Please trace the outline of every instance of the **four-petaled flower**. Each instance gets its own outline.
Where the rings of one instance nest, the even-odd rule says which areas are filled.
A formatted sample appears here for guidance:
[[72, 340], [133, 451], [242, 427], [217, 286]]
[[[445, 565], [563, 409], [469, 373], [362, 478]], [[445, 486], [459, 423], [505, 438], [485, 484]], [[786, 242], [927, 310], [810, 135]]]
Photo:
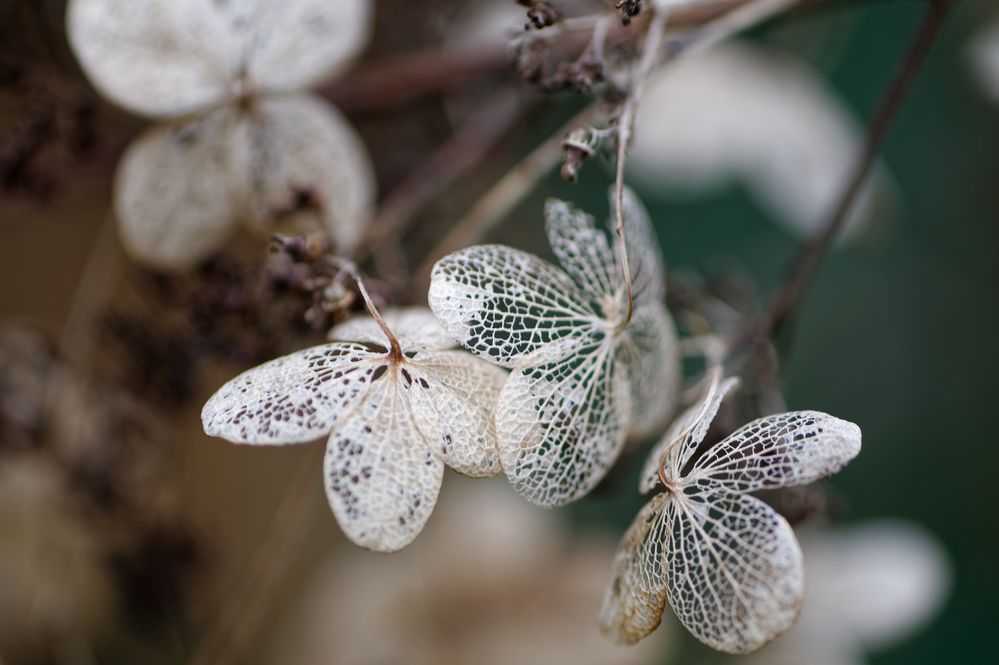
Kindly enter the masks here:
[[[503, 469], [516, 490], [537, 505], [561, 506], [585, 495], [602, 479], [617, 458], [628, 435], [643, 437], [659, 431], [671, 417], [680, 373], [675, 329], [663, 303], [664, 271], [659, 246], [647, 214], [635, 196], [628, 190], [623, 198], [624, 234], [632, 274], [625, 276], [616, 235], [614, 248], [589, 216], [556, 199], [546, 204], [546, 231], [562, 269], [523, 251], [500, 245], [475, 246], [444, 257], [433, 267], [429, 304], [446, 331], [477, 356], [513, 370], [500, 395], [495, 419]], [[634, 307], [629, 303], [629, 276]]]
[[652, 632], [660, 623], [667, 599], [682, 624], [703, 642], [716, 649], [734, 653], [751, 652], [788, 628], [797, 616], [803, 595], [802, 553], [789, 523], [775, 511], [749, 492], [803, 484], [834, 474], [861, 451], [861, 432], [855, 424], [815, 411], [782, 413], [753, 421], [703, 452], [698, 451], [725, 394], [737, 384], [735, 378], [720, 382], [720, 369], [709, 372], [704, 400], [680, 415], [651, 454], [641, 477], [640, 491], [661, 490], [641, 510], [621, 540], [600, 614], [601, 629], [616, 642], [633, 643]]
[[249, 0], [223, 3], [199, 0], [71, 0], [67, 13], [69, 40], [85, 72], [103, 95], [132, 112], [163, 120], [136, 140], [125, 153], [115, 180], [115, 207], [123, 244], [133, 257], [155, 267], [173, 269], [190, 266], [220, 248], [239, 219], [266, 229], [280, 222], [305, 222], [325, 230], [341, 249], [349, 249], [359, 240], [374, 197], [373, 171], [361, 140], [337, 110], [323, 100], [301, 91], [341, 70], [367, 40], [372, 6], [365, 0]]
[[384, 321], [394, 334], [392, 338], [371, 318], [357, 318], [335, 327], [329, 337], [342, 341], [310, 348], [270, 361], [227, 382], [205, 405], [201, 416], [206, 433], [239, 443], [280, 444], [307, 442], [329, 434], [324, 467], [327, 497], [341, 528], [355, 544], [385, 553], [403, 548], [419, 534], [435, 506], [446, 465], [472, 478], [490, 476], [500, 472], [492, 415], [506, 372], [463, 351], [453, 349], [454, 344], [425, 307], [387, 312]]

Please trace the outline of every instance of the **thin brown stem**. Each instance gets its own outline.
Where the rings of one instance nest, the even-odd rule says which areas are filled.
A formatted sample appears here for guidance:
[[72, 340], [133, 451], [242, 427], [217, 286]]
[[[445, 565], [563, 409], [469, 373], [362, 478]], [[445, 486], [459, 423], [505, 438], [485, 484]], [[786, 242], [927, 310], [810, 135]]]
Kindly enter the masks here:
[[777, 334], [793, 315], [816, 271], [845, 222], [873, 166], [885, 138], [910, 90], [914, 80], [924, 64], [952, 4], [952, 0], [930, 0], [924, 17], [901, 61], [893, 78], [885, 91], [869, 124], [864, 143], [852, 172], [836, 204], [824, 225], [821, 233], [804, 245], [793, 261], [786, 277], [774, 298], [761, 327], [757, 332], [762, 340]]
[[400, 362], [404, 359], [400, 343], [394, 333], [384, 320], [374, 303], [355, 264], [335, 257], [332, 262], [339, 268], [348, 274], [354, 280], [368, 312], [388, 339], [390, 346], [390, 358], [395, 362]]

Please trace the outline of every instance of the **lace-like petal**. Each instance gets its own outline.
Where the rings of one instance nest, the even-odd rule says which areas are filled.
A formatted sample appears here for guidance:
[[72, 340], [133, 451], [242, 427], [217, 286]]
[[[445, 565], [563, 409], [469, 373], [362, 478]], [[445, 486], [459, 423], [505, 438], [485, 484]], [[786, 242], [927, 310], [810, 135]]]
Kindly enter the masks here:
[[615, 642], [621, 644], [633, 644], [648, 635], [659, 626], [666, 605], [667, 587], [664, 550], [667, 534], [665, 530], [670, 523], [665, 514], [670, 499], [664, 492], [653, 497], [640, 511], [619, 544], [612, 567], [612, 578], [604, 593], [599, 619], [602, 632]]
[[236, 145], [244, 190], [243, 195], [250, 221], [267, 230], [277, 223], [294, 220], [298, 215], [313, 216], [328, 230], [339, 249], [348, 250], [356, 244], [369, 217], [374, 197], [374, 179], [372, 167], [363, 143], [345, 118], [331, 105], [311, 94], [287, 97], [260, 98], [253, 112], [245, 117], [239, 126]]
[[[446, 350], [455, 347], [455, 342], [442, 328], [429, 309], [422, 307], [390, 308], [381, 312], [383, 319], [396, 336], [403, 350], [408, 351]], [[386, 346], [388, 341], [383, 332], [374, 319], [366, 315], [359, 315], [333, 327], [328, 336], [330, 340], [340, 340], [381, 345]]]
[[820, 412], [801, 411], [780, 414], [758, 419], [744, 426], [706, 452], [695, 464], [688, 478], [700, 483], [708, 483], [731, 491], [748, 492], [809, 483], [836, 473], [858, 454], [861, 448], [861, 431], [857, 425]]
[[797, 616], [803, 595], [803, 575], [802, 554], [791, 528], [785, 520], [759, 499], [743, 495], [703, 494], [685, 495], [684, 501], [674, 501], [676, 507], [666, 543], [668, 598], [682, 624], [700, 640], [713, 648], [730, 653], [745, 653], [755, 650], [788, 628]]
[[419, 428], [413, 414], [404, 380], [392, 374], [402, 368], [391, 368], [377, 379], [355, 415], [340, 422], [329, 438], [324, 465], [327, 499], [339, 524], [349, 539], [356, 544], [379, 552], [394, 552], [407, 545], [421, 532], [436, 503], [443, 476], [443, 466]]
[[640, 478], [639, 490], [643, 493], [649, 492], [659, 484], [658, 469], [659, 461], [663, 454], [670, 453], [670, 458], [667, 469], [674, 478], [678, 478], [681, 470], [703, 439], [719, 409], [721, 403], [729, 392], [738, 386], [738, 378], [730, 377], [722, 382], [720, 368], [714, 368], [703, 378], [701, 398], [695, 403], [676, 417], [665, 434], [651, 451], [644, 465]]
[[680, 381], [680, 367], [679, 346], [673, 321], [661, 303], [651, 303], [634, 311], [632, 319], [626, 330], [627, 334], [621, 345], [621, 359], [628, 367], [631, 389], [633, 410], [629, 434], [633, 439], [640, 439], [654, 435], [663, 429], [675, 410]]
[[479, 245], [448, 255], [434, 265], [428, 299], [432, 310], [446, 331], [463, 346], [482, 358], [508, 367], [554, 361], [570, 349], [573, 344], [552, 344], [552, 342], [570, 340], [593, 329], [598, 317], [565, 272], [530, 254], [501, 245]]
[[546, 232], [551, 246], [561, 266], [574, 280], [593, 305], [597, 306], [608, 297], [621, 292], [621, 282], [615, 271], [615, 259], [605, 233], [597, 228], [592, 217], [560, 200], [550, 198], [545, 205]]
[[[638, 197], [631, 189], [626, 187], [623, 193], [623, 217], [626, 243], [632, 279], [632, 294], [637, 308], [650, 303], [662, 303], [665, 295], [665, 268], [659, 241], [647, 212]], [[616, 209], [613, 187], [610, 193], [610, 205], [612, 211]], [[614, 229], [613, 215], [608, 224]], [[619, 267], [616, 274], [623, 274], [623, 270]]]
[[364, 47], [370, 35], [373, 3], [368, 0], [283, 0], [279, 3], [268, 0], [254, 0], [252, 19], [255, 28], [247, 68], [250, 78], [259, 86], [266, 90], [298, 90], [310, 87], [335, 75]]
[[590, 339], [575, 352], [561, 360], [519, 369], [512, 373], [501, 391], [496, 414], [496, 425], [503, 468], [515, 489], [533, 503], [547, 507], [562, 506], [587, 494], [604, 476], [619, 454], [624, 442], [631, 408], [626, 374], [615, 361], [613, 352], [605, 340]]
[[123, 245], [132, 257], [151, 266], [163, 269], [177, 269], [189, 267], [216, 251], [231, 231], [237, 217], [230, 178], [232, 159], [231, 141], [234, 117], [224, 108], [191, 121], [160, 125], [146, 132], [131, 144], [120, 162], [116, 176], [114, 201]]
[[465, 475], [473, 477], [485, 477], [497, 474], [501, 471], [494, 420], [494, 414], [500, 391], [507, 377], [507, 372], [464, 351], [433, 351], [419, 353], [405, 365], [411, 375], [410, 400], [416, 421], [432, 449], [448, 466]]
[[207, 108], [225, 99], [238, 72], [239, 42], [228, 21], [228, 17], [219, 4], [202, 0], [72, 0], [67, 9], [67, 30], [70, 43], [85, 72], [98, 90], [109, 99], [135, 113], [153, 117], [175, 116]]
[[356, 344], [336, 343], [306, 349], [271, 361], [245, 372], [222, 386], [206, 403], [201, 414], [205, 433], [235, 442], [265, 444], [281, 444], [311, 441], [328, 434], [331, 428], [345, 420], [350, 420], [359, 399], [363, 397], [379, 367], [385, 367], [379, 356]]

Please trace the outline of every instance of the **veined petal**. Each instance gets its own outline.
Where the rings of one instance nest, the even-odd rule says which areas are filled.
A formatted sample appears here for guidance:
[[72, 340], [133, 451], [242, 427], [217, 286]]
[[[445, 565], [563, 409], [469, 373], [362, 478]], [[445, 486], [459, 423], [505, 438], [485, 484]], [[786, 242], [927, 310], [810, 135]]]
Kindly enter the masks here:
[[515, 367], [529, 363], [549, 363], [557, 360], [575, 347], [574, 340], [592, 331], [598, 322], [598, 317], [579, 289], [563, 271], [533, 255], [503, 245], [478, 245], [447, 255], [434, 266], [428, 298], [432, 310], [446, 331], [464, 347], [482, 358], [507, 367]]
[[666, 603], [667, 583], [664, 551], [670, 523], [665, 514], [670, 498], [664, 492], [656, 495], [643, 507], [621, 540], [612, 567], [612, 578], [605, 591], [600, 612], [599, 621], [602, 632], [615, 642], [621, 644], [633, 644], [648, 635], [660, 625]]
[[629, 432], [630, 438], [641, 439], [661, 432], [675, 411], [680, 382], [680, 364], [679, 345], [674, 324], [665, 307], [659, 302], [652, 302], [634, 310], [633, 315], [620, 346], [622, 360], [628, 368], [631, 389], [633, 410]]
[[720, 367], [710, 368], [702, 383], [700, 399], [676, 417], [665, 434], [651, 451], [644, 465], [640, 478], [640, 492], [645, 493], [650, 491], [659, 484], [658, 470], [661, 457], [668, 453], [667, 468], [674, 480], [678, 479], [682, 470], [705, 436], [724, 399], [729, 392], [738, 386], [738, 378], [730, 377], [723, 381]]
[[731, 653], [748, 653], [760, 647], [790, 627], [798, 613], [803, 596], [803, 573], [802, 554], [791, 528], [785, 520], [766, 504], [750, 495], [719, 494], [688, 494], [672, 503], [673, 520], [666, 545], [668, 598], [681, 623], [700, 640], [715, 649]]
[[248, 220], [255, 225], [269, 230], [279, 223], [298, 221], [300, 215], [313, 220], [328, 232], [340, 250], [349, 250], [355, 246], [362, 234], [373, 204], [375, 188], [373, 170], [364, 145], [349, 123], [332, 105], [312, 95], [262, 97], [243, 118], [239, 126], [235, 145], [238, 156], [238, 169]]
[[561, 200], [549, 199], [545, 206], [545, 227], [549, 242], [561, 266], [595, 306], [599, 306], [603, 301], [621, 291], [620, 280], [615, 273], [616, 261], [604, 231], [597, 228], [592, 217]]
[[508, 375], [503, 369], [477, 358], [467, 352], [455, 350], [419, 352], [403, 366], [411, 375], [407, 380], [412, 382], [409, 392], [415, 420], [429, 445], [446, 465], [467, 476], [484, 477], [495, 475], [501, 471], [494, 419], [494, 415], [500, 391]]
[[154, 267], [165, 269], [179, 269], [188, 267], [207, 257], [219, 248], [233, 227], [236, 217], [231, 175], [232, 157], [231, 141], [235, 118], [228, 109], [220, 109], [192, 120], [159, 125], [148, 130], [131, 144], [120, 161], [115, 178], [114, 201], [123, 246], [134, 258]]
[[747, 424], [713, 447], [695, 462], [687, 479], [738, 492], [750, 492], [809, 483], [836, 473], [858, 454], [861, 448], [861, 432], [858, 425], [817, 411], [798, 411], [768, 416]]
[[324, 81], [342, 70], [360, 51], [369, 39], [373, 15], [373, 3], [368, 0], [284, 0], [277, 2], [266, 0], [252, 0], [253, 6], [250, 16], [255, 28], [247, 66], [248, 75], [255, 84], [266, 91], [281, 91], [300, 90]]
[[[382, 318], [398, 339], [403, 351], [418, 351], [445, 350], [455, 347], [456, 343], [442, 328], [430, 310], [424, 307], [410, 307], [408, 308], [389, 308], [382, 312]], [[333, 327], [328, 336], [332, 340], [341, 340], [387, 346], [388, 342], [384, 333], [372, 317], [365, 315], [359, 315]]]
[[[636, 308], [653, 303], [662, 305], [665, 293], [665, 268], [659, 241], [647, 212], [637, 195], [626, 186], [623, 191], [622, 215], [625, 235], [624, 242], [627, 248], [632, 284], [632, 294]], [[612, 211], [616, 210], [616, 200], [613, 187], [610, 192], [610, 206]], [[614, 216], [608, 222], [613, 232], [614, 226]], [[617, 275], [623, 275], [623, 270], [619, 266], [616, 270]], [[620, 242], [615, 233], [615, 242]]]
[[443, 464], [427, 443], [417, 424], [401, 374], [401, 368], [396, 365], [375, 380], [356, 413], [338, 423], [328, 441], [324, 465], [327, 499], [339, 524], [348, 538], [357, 545], [379, 552], [394, 552], [409, 544], [422, 530], [436, 503], [443, 476]]
[[620, 453], [626, 436], [631, 407], [627, 377], [606, 340], [590, 339], [573, 353], [560, 360], [521, 368], [512, 373], [501, 391], [496, 414], [496, 426], [503, 468], [515, 489], [533, 503], [547, 507], [561, 506], [588, 494], [605, 475]]
[[138, 114], [155, 117], [174, 116], [205, 109], [221, 102], [230, 95], [237, 76], [241, 45], [219, 3], [195, 0], [72, 0], [67, 9], [67, 30], [70, 43], [85, 72], [98, 90], [112, 101]]
[[382, 357], [357, 344], [335, 343], [302, 350], [271, 361], [243, 373], [222, 386], [207, 402], [201, 412], [205, 433], [239, 443], [278, 444], [306, 442], [327, 435], [334, 426], [352, 417], [353, 410], [369, 388], [370, 383], [386, 371]]

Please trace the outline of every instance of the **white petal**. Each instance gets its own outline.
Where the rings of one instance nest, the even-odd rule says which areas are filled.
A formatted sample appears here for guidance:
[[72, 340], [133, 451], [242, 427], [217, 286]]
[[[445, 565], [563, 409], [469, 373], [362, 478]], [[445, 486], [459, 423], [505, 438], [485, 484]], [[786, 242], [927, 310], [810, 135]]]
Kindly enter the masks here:
[[597, 228], [592, 217], [561, 200], [549, 199], [545, 206], [545, 223], [548, 240], [561, 266], [594, 305], [598, 306], [607, 296], [619, 293], [621, 286], [620, 279], [616, 272], [616, 260], [604, 232]]
[[605, 340], [590, 339], [585, 341], [576, 351], [562, 360], [518, 369], [512, 373], [501, 391], [496, 414], [496, 425], [503, 468], [514, 488], [533, 503], [547, 507], [562, 506], [583, 496], [593, 489], [617, 459], [624, 442], [631, 408], [626, 374], [615, 360], [613, 351]]
[[251, 16], [255, 29], [247, 67], [250, 80], [265, 90], [300, 90], [317, 84], [339, 72], [367, 43], [371, 29], [373, 3], [368, 0], [285, 0], [278, 2], [267, 0], [252, 0], [254, 5]]
[[680, 381], [680, 361], [679, 346], [673, 321], [662, 304], [655, 302], [636, 309], [626, 331], [626, 336], [621, 344], [621, 357], [628, 369], [631, 387], [633, 411], [629, 431], [630, 438], [640, 439], [654, 435], [662, 430], [675, 411]]
[[460, 473], [473, 477], [485, 477], [497, 474], [501, 471], [494, 418], [498, 398], [508, 373], [464, 351], [432, 351], [418, 353], [403, 366], [411, 372], [410, 399], [417, 424], [443, 462]]
[[974, 37], [969, 52], [971, 66], [980, 86], [995, 102], [999, 102], [999, 21], [994, 21]]
[[[647, 211], [632, 189], [626, 187], [623, 191], [622, 215], [632, 283], [632, 294], [637, 308], [647, 304], [662, 304], [665, 293], [665, 267], [660, 244]], [[612, 212], [617, 207], [613, 187], [610, 193], [610, 204]], [[609, 223], [614, 229], [614, 216]], [[618, 274], [624, 273], [618, 269]]]
[[216, 3], [200, 0], [72, 0], [67, 9], [67, 30], [70, 43], [85, 72], [102, 94], [131, 111], [148, 116], [174, 116], [205, 108], [218, 103], [229, 95], [238, 72], [239, 43], [236, 34], [231, 30], [225, 10]]
[[666, 529], [670, 523], [665, 517], [666, 506], [670, 499], [664, 492], [654, 496], [641, 510], [624, 535], [618, 547], [612, 567], [612, 575], [603, 597], [599, 619], [602, 632], [615, 642], [621, 644], [633, 644], [648, 635], [660, 625], [666, 603], [667, 587], [664, 549], [667, 537]]
[[345, 118], [332, 105], [310, 94], [285, 97], [261, 97], [240, 123], [236, 143], [249, 221], [268, 230], [278, 223], [296, 219], [301, 215], [317, 221], [328, 231], [340, 250], [349, 250], [356, 245], [369, 218], [374, 197], [374, 177], [372, 167], [363, 143]]
[[201, 412], [206, 434], [244, 443], [279, 444], [305, 442], [324, 436], [342, 420], [352, 418], [352, 411], [368, 389], [371, 381], [385, 371], [381, 357], [356, 344], [334, 343], [305, 349], [271, 361], [247, 371], [225, 384], [208, 401]]
[[479, 245], [447, 255], [434, 266], [428, 298], [431, 309], [446, 331], [463, 346], [484, 359], [509, 367], [557, 360], [575, 345], [575, 339], [593, 329], [599, 322], [597, 315], [577, 287], [563, 271], [530, 254], [501, 245]]
[[798, 613], [803, 593], [803, 575], [802, 554], [791, 528], [785, 520], [766, 504], [751, 496], [693, 494], [672, 502], [667, 510], [674, 516], [666, 546], [668, 599], [682, 624], [704, 643], [716, 649], [732, 653], [745, 653], [755, 650], [791, 626]]
[[731, 491], [746, 492], [805, 484], [830, 476], [842, 468], [861, 451], [861, 432], [858, 425], [817, 411], [801, 411], [774, 415], [759, 419], [747, 424], [714, 446], [695, 462], [687, 479], [715, 486], [719, 484]]
[[376, 379], [362, 404], [352, 416], [341, 421], [330, 435], [324, 465], [327, 498], [337, 520], [347, 537], [356, 544], [379, 552], [394, 552], [409, 544], [422, 530], [436, 503], [443, 475], [443, 464], [428, 444], [414, 418], [406, 387], [397, 366]]
[[[430, 310], [424, 307], [410, 307], [408, 308], [389, 308], [382, 312], [382, 317], [399, 341], [403, 351], [416, 351], [443, 350], [455, 347], [456, 343], [448, 336]], [[385, 347], [389, 343], [383, 332], [373, 318], [365, 314], [354, 317], [349, 320], [335, 326], [328, 335], [329, 339], [375, 344]]]
[[679, 478], [682, 470], [705, 436], [726, 395], [738, 386], [738, 379], [731, 377], [722, 381], [720, 367], [714, 367], [708, 371], [702, 382], [700, 399], [676, 417], [665, 434], [651, 451], [644, 465], [640, 478], [639, 490], [643, 493], [649, 492], [659, 484], [658, 470], [660, 460], [663, 454], [670, 453], [667, 468], [674, 480]]
[[188, 267], [218, 250], [232, 229], [236, 214], [230, 177], [232, 161], [231, 140], [234, 119], [231, 113], [223, 109], [189, 121], [159, 125], [149, 130], [132, 143], [122, 158], [116, 174], [114, 200], [123, 245], [133, 258], [158, 268], [173, 269]]
[[803, 617], [817, 629], [827, 629], [831, 622], [868, 648], [879, 649], [899, 643], [927, 623], [941, 608], [950, 590], [952, 573], [947, 554], [934, 536], [917, 525], [891, 520], [878, 520], [824, 534], [803, 543], [809, 580]]
[[[630, 162], [635, 179], [651, 189], [670, 194], [698, 194], [737, 179], [748, 186], [757, 199], [781, 223], [798, 236], [813, 237], [832, 209], [860, 152], [861, 136], [857, 121], [839, 99], [804, 62], [748, 44], [729, 42], [664, 69], [662, 75], [650, 82], [636, 120], [636, 139]], [[892, 202], [895, 190], [885, 171], [878, 167], [845, 226], [847, 237]]]

